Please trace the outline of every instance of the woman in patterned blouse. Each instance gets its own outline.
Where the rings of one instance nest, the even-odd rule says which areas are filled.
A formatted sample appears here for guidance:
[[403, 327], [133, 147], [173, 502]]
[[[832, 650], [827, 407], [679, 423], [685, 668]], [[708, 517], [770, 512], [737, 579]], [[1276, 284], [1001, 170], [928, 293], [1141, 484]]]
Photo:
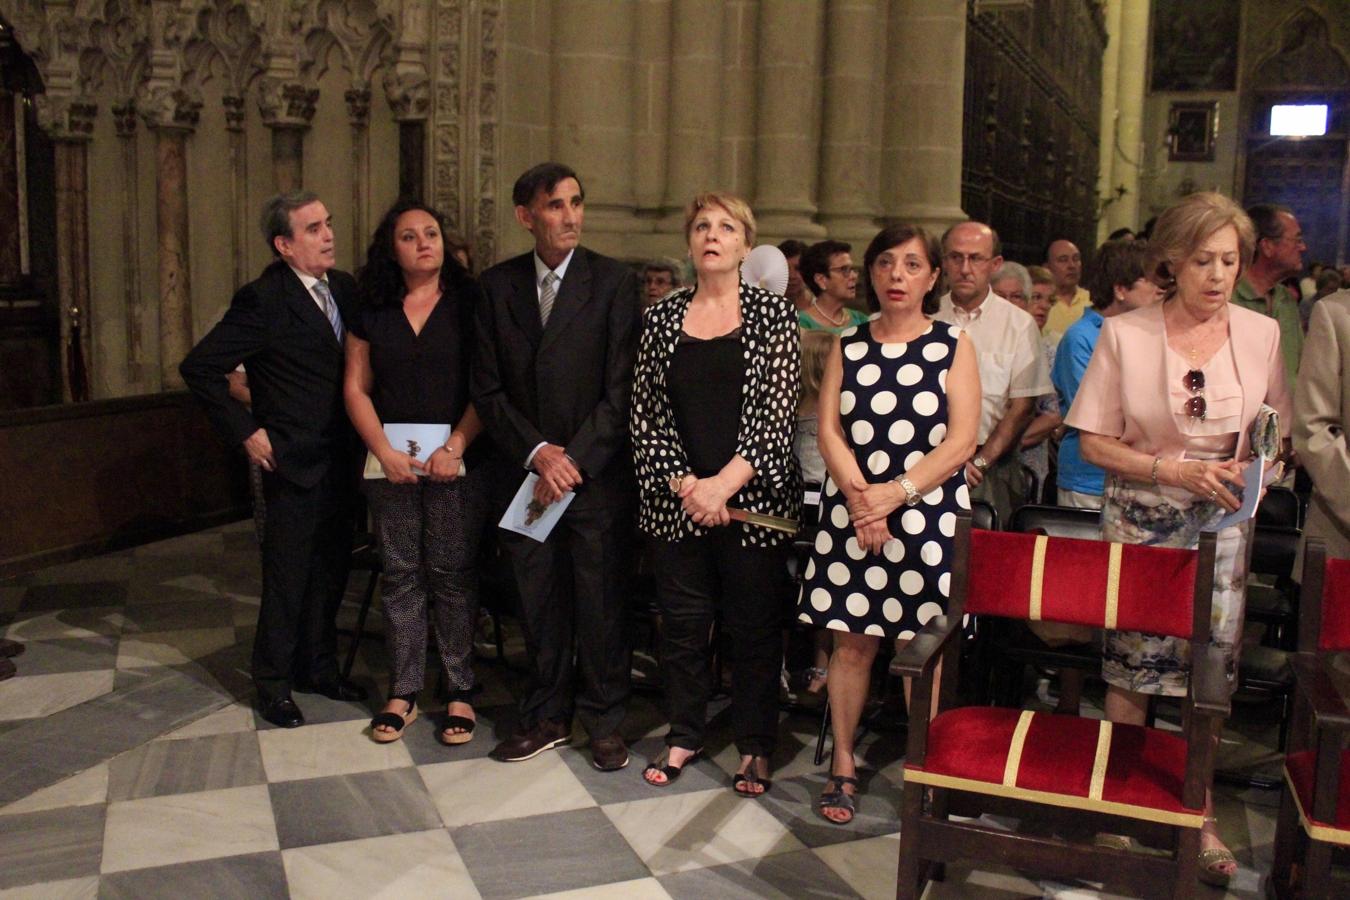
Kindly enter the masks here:
[[645, 769], [644, 778], [655, 787], [668, 785], [702, 752], [709, 685], [708, 638], [714, 618], [719, 615], [729, 638], [733, 670], [732, 719], [741, 760], [732, 787], [743, 796], [759, 796], [771, 787], [769, 761], [776, 744], [777, 703], [786, 581], [787, 534], [733, 519], [740, 510], [796, 520], [802, 493], [792, 446], [799, 381], [798, 335], [793, 306], [785, 297], [743, 283], [738, 270], [754, 241], [755, 218], [745, 201], [725, 193], [698, 194], [686, 211], [686, 232], [697, 284], [672, 293], [647, 309], [635, 375], [631, 429], [641, 494], [640, 527], [651, 539], [658, 603], [663, 616], [662, 665], [670, 722], [666, 756]]

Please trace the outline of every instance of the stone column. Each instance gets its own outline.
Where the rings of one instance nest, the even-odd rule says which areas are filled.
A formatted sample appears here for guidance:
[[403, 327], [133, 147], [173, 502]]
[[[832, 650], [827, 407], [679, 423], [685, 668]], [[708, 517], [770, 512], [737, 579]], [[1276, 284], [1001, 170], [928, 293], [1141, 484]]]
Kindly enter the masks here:
[[230, 182], [230, 226], [233, 267], [233, 286], [236, 290], [250, 280], [247, 246], [249, 217], [247, 191], [247, 140], [244, 128], [245, 120], [245, 98], [240, 95], [225, 95], [222, 99], [229, 144]]
[[715, 166], [719, 147], [719, 107], [709, 100], [709, 82], [719, 77], [723, 55], [722, 5], [721, 0], [674, 0], [668, 138], [668, 167], [665, 196], [662, 206], [666, 212], [658, 226], [662, 232], [683, 233], [684, 207], [697, 192], [710, 188], [708, 176]]
[[352, 134], [352, 260], [360, 259], [369, 237], [367, 229], [367, 205], [369, 186], [369, 144], [368, 123], [371, 94], [369, 88], [351, 88], [344, 93]]
[[886, 14], [881, 0], [830, 0], [827, 11], [823, 98], [823, 124], [821, 141], [819, 218], [829, 236], [858, 243], [868, 241], [876, 230], [876, 220], [880, 212], [880, 184], [877, 151], [882, 117], [876, 111], [874, 88], [879, 68], [878, 29]]
[[633, 191], [637, 208], [649, 210], [659, 208], [662, 200], [667, 168], [668, 113], [670, 102], [672, 19], [671, 0], [653, 0], [639, 5], [636, 12], [636, 37], [634, 43], [638, 54], [633, 63], [634, 83], [632, 136], [633, 150]]
[[313, 117], [319, 94], [319, 90], [297, 81], [290, 81], [266, 76], [260, 79], [259, 104], [264, 124], [272, 131], [272, 156], [274, 187], [279, 194], [303, 188], [303, 137]]
[[888, 26], [886, 88], [884, 98], [885, 120], [881, 154], [882, 214], [886, 220], [910, 222], [939, 231], [967, 217], [961, 208], [962, 117], [965, 70], [966, 3], [962, 0], [892, 0]]
[[811, 0], [761, 0], [759, 8], [758, 103], [756, 121], [756, 188], [754, 202], [759, 228], [767, 235], [798, 238], [824, 236], [824, 229], [811, 220], [816, 210], [815, 193], [820, 155], [820, 124], [817, 79], [821, 59], [822, 5]]
[[161, 388], [168, 391], [184, 387], [177, 367], [193, 345], [190, 291], [190, 269], [186, 159], [188, 135], [196, 128], [202, 102], [183, 89], [148, 94], [142, 113], [148, 127], [154, 132], [156, 145], [157, 227], [157, 246], [159, 297], [159, 363]]
[[62, 313], [60, 321], [60, 351], [64, 401], [82, 402], [91, 398], [88, 373], [91, 360], [89, 324], [90, 273], [88, 230], [87, 143], [91, 138], [97, 105], [82, 96], [44, 96], [37, 97], [39, 122], [54, 142], [56, 226], [56, 273], [58, 298]]
[[636, 36], [636, 3], [614, 3], [609, 0], [572, 0], [554, 5], [551, 28], [552, 48], [552, 156], [578, 170], [587, 189], [587, 225], [590, 229], [628, 234], [635, 229], [633, 134], [633, 53]]
[[1114, 204], [1116, 182], [1114, 173], [1117, 112], [1117, 86], [1120, 52], [1121, 0], [1104, 0], [1103, 13], [1107, 36], [1107, 42], [1102, 61], [1102, 91], [1099, 136], [1099, 166], [1096, 201], [1101, 214], [1098, 221], [1097, 242], [1102, 243], [1109, 232], [1107, 221], [1109, 206], [1102, 208], [1101, 203]]
[[759, 45], [757, 0], [723, 0], [723, 51], [721, 74], [716, 93], [721, 111], [719, 165], [709, 166], [705, 176], [705, 187], [719, 187], [751, 200], [755, 196], [757, 120]]
[[124, 102], [114, 105], [112, 111], [121, 149], [123, 176], [123, 201], [121, 205], [121, 241], [127, 350], [126, 363], [128, 383], [145, 390], [158, 382], [157, 376], [152, 372], [145, 345], [145, 305], [141, 290], [141, 277], [139, 259], [139, 218], [137, 130], [137, 112], [134, 98], [127, 98]]
[[[1126, 192], [1106, 209], [1105, 234], [1121, 227], [1140, 228], [1140, 168], [1144, 152], [1142, 132], [1149, 31], [1149, 4], [1136, 2], [1122, 3], [1120, 15], [1118, 77], [1115, 90], [1118, 114], [1114, 144], [1120, 149], [1114, 155], [1112, 188], [1120, 184]], [[1113, 43], [1117, 34], [1110, 34]]]

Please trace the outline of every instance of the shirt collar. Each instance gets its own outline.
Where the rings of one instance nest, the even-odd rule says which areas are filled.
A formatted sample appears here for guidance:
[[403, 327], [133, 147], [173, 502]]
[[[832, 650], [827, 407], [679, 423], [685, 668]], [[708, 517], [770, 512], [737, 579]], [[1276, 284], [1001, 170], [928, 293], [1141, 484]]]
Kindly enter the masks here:
[[323, 281], [327, 286], [327, 280], [318, 278], [308, 273], [302, 271], [287, 264], [299, 279], [306, 290], [312, 293], [314, 285], [319, 281]]
[[545, 274], [552, 270], [556, 276], [560, 285], [576, 249], [568, 253], [561, 263], [555, 269], [551, 270], [542, 260], [536, 252], [532, 254], [536, 276], [535, 281], [536, 288], [540, 287]]
[[998, 296], [989, 288], [984, 299], [973, 310], [967, 311], [955, 303], [949, 291], [941, 300], [950, 305], [953, 318], [958, 325], [964, 328], [981, 318], [984, 313], [989, 307], [992, 299]]

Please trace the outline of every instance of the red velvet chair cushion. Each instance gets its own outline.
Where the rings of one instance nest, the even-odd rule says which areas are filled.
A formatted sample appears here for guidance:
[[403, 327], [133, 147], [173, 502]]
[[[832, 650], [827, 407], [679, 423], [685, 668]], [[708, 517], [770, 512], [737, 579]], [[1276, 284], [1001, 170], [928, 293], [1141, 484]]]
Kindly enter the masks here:
[[[1198, 553], [1188, 550], [1116, 544], [1101, 541], [1039, 537], [1046, 542], [1041, 572], [1039, 619], [1190, 638]], [[1031, 617], [1037, 534], [972, 530], [968, 589], [965, 612], [1024, 619]], [[1112, 547], [1120, 548], [1114, 622], [1108, 615]]]
[[[1181, 800], [1188, 746], [1182, 737], [1150, 728], [1106, 723], [1091, 719], [993, 707], [964, 707], [942, 713], [930, 724], [926, 759], [922, 766], [906, 764], [906, 778], [921, 783], [1066, 807], [1094, 810], [1138, 819], [1197, 828], [1202, 824], [1203, 810], [1186, 808]], [[1020, 761], [1010, 767], [1009, 758], [1016, 754], [1015, 737], [1024, 718]]]
[[1321, 625], [1319, 634], [1318, 649], [1324, 651], [1350, 650], [1350, 560], [1332, 558], [1327, 560], [1324, 572], [1323, 597], [1321, 607]]
[[1330, 823], [1311, 819], [1313, 793], [1315, 780], [1315, 754], [1311, 750], [1288, 754], [1285, 763], [1285, 778], [1298, 805], [1301, 824], [1312, 838], [1350, 846], [1350, 751], [1343, 751], [1341, 755], [1335, 821]]

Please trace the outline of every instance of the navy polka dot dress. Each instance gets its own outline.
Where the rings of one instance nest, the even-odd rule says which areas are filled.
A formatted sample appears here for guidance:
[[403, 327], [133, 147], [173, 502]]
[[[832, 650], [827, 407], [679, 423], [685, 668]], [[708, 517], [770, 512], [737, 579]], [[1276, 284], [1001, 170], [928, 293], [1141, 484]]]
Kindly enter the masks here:
[[[957, 511], [970, 509], [969, 492], [960, 469], [926, 495], [916, 507], [899, 506], [887, 520], [893, 540], [886, 543], [881, 554], [867, 554], [858, 544], [843, 495], [831, 478], [824, 485], [820, 526], [805, 573], [799, 620], [836, 630], [895, 638], [911, 638], [932, 616], [944, 614], [948, 604], [951, 560]], [[926, 332], [909, 343], [878, 343], [871, 335], [869, 322], [841, 334], [843, 372], [840, 402], [841, 423], [860, 469], [871, 483], [896, 479], [941, 442], [947, 430], [946, 379], [955, 354], [959, 328], [932, 322]]]

